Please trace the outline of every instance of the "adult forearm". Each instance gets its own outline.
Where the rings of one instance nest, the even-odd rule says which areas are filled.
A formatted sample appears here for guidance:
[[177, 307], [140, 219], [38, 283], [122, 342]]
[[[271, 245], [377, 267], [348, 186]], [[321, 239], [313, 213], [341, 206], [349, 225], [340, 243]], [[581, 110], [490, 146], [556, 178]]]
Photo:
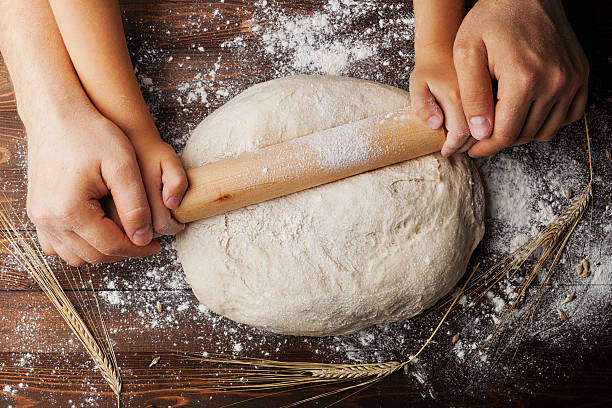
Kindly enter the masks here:
[[0, 51], [9, 70], [16, 94], [19, 113], [27, 128], [32, 120], [41, 120], [41, 118], [49, 118], [56, 114], [62, 115], [73, 114], [79, 106], [91, 106], [79, 82], [56, 25], [47, 0], [32, 0], [26, 1], [0, 0]]
[[465, 14], [465, 2], [461, 0], [414, 0], [415, 26], [415, 50], [416, 58], [431, 51], [436, 52], [441, 49], [445, 49], [452, 50], [453, 43], [457, 32]]
[[100, 112], [123, 130], [134, 143], [139, 143], [141, 139], [150, 137], [152, 133], [157, 136], [157, 131], [143, 99], [133, 70], [126, 43], [117, 0], [84, 0], [77, 2], [70, 0], [51, 0], [50, 3], [65, 44], [82, 84], [91, 100]]

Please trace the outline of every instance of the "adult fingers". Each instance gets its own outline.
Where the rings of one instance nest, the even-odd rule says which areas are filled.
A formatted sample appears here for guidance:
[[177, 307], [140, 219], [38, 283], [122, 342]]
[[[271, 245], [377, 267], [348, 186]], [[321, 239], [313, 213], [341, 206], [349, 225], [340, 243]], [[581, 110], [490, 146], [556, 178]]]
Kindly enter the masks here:
[[151, 214], [144, 185], [142, 179], [139, 167], [135, 157], [122, 160], [116, 160], [109, 164], [104, 163], [102, 167], [102, 175], [105, 182], [112, 195], [122, 225], [129, 239], [136, 245], [141, 246], [145, 246], [149, 244], [153, 236]]
[[533, 140], [540, 141], [548, 141], [552, 140], [561, 126], [563, 126], [565, 120], [566, 120], [568, 111], [572, 100], [565, 99], [557, 102], [546, 119], [541, 128], [535, 136]]
[[487, 156], [493, 154], [506, 147], [513, 145], [524, 126], [528, 112], [532, 104], [536, 86], [535, 77], [529, 73], [517, 74], [513, 72], [511, 75], [506, 75], [500, 77], [498, 91], [498, 101], [495, 108], [495, 112], [493, 132], [490, 138], [485, 139], [474, 145], [469, 151], [470, 156], [474, 157]]
[[174, 209], [178, 207], [188, 187], [187, 175], [179, 158], [173, 152], [169, 157], [164, 160], [161, 165], [163, 189], [162, 198], [163, 196], [163, 201], [167, 208]]
[[66, 247], [70, 249], [70, 251], [88, 263], [93, 264], [105, 262], [114, 262], [125, 258], [116, 256], [109, 256], [102, 253], [92, 246], [80, 236], [73, 232], [68, 231], [62, 235], [62, 241]]
[[62, 240], [58, 239], [55, 235], [49, 234], [47, 236], [57, 255], [67, 263], [72, 266], [80, 266], [85, 264], [84, 260], [72, 252], [67, 246], [63, 244]]
[[579, 89], [572, 102], [569, 109], [566, 117], [563, 124], [565, 125], [580, 119], [584, 113], [587, 101], [588, 93], [588, 88], [586, 84]]
[[438, 129], [443, 123], [444, 115], [441, 109], [438, 105], [433, 95], [432, 95], [426, 82], [418, 79], [418, 73], [416, 77], [413, 73], [410, 82], [410, 88], [411, 106], [416, 115], [432, 129]]
[[43, 252], [44, 253], [48, 255], [57, 255], [56, 251], [54, 250], [53, 246], [50, 241], [48, 235], [48, 233], [40, 228], [36, 228], [38, 238], [40, 245], [41, 248]]
[[454, 63], [457, 74], [462, 104], [472, 136], [477, 140], [481, 140], [490, 136], [493, 128], [494, 112], [494, 105], [491, 76], [488, 67], [487, 51], [482, 41], [472, 44], [458, 39], [454, 45], [453, 52]]
[[546, 120], [555, 104], [555, 99], [541, 98], [534, 102], [530, 109], [523, 128], [518, 138], [514, 143], [514, 145], [524, 144], [532, 141]]
[[152, 241], [148, 244], [144, 246], [135, 246], [117, 224], [110, 219], [106, 217], [99, 202], [95, 200], [91, 200], [75, 210], [75, 219], [80, 220], [73, 227], [74, 232], [84, 239], [90, 245], [106, 256], [115, 257], [144, 257], [152, 254], [158, 252], [161, 248], [158, 242]]

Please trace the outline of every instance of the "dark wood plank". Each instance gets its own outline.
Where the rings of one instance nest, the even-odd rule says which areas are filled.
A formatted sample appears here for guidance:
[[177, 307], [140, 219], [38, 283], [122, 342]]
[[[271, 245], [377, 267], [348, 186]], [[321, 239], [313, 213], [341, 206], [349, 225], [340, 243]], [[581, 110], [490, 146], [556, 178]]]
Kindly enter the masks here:
[[[202, 364], [184, 361], [168, 353], [176, 350], [207, 351], [213, 350], [233, 354], [233, 344], [241, 344], [244, 348], [236, 355], [265, 356], [288, 361], [342, 361], [347, 344], [357, 348], [367, 362], [381, 358], [405, 359], [421, 345], [439, 314], [424, 315], [408, 327], [395, 326], [392, 333], [405, 335], [405, 340], [390, 347], [383, 342], [375, 341], [367, 346], [359, 345], [360, 337], [303, 339], [298, 337], [274, 335], [233, 323], [211, 315], [194, 319], [198, 302], [189, 294], [172, 291], [143, 294], [118, 294], [123, 304], [108, 303], [116, 295], [101, 294], [103, 312], [117, 350], [125, 386], [123, 400], [126, 406], [154, 406], [152, 401], [184, 401], [189, 406], [215, 406], [247, 398], [250, 394], [218, 395], [210, 402], [210, 394], [187, 390], [194, 385], [192, 379], [206, 376]], [[432, 404], [507, 406], [510, 400], [515, 404], [556, 404], [578, 406], [583, 402], [598, 404], [611, 401], [609, 381], [612, 376], [612, 357], [609, 353], [612, 317], [609, 313], [597, 317], [592, 324], [601, 329], [601, 340], [579, 350], [581, 358], [577, 367], [575, 344], [583, 340], [580, 322], [553, 323], [552, 332], [525, 339], [511, 366], [460, 358], [453, 352], [449, 334], [443, 333], [410, 368], [408, 376], [399, 373], [353, 398], [345, 406], [371, 406], [377, 404], [428, 406]], [[42, 295], [34, 293], [28, 297], [12, 292], [7, 299], [12, 306], [11, 310], [0, 310], [3, 321], [0, 337], [4, 350], [0, 355], [0, 381], [9, 386], [7, 401], [44, 401], [49, 398], [60, 406], [69, 399], [77, 401], [113, 399], [76, 341]], [[275, 406], [307, 396], [300, 393], [291, 393], [283, 399], [273, 395], [264, 406]], [[154, 302], [161, 298], [165, 308], [161, 315], [156, 312]], [[159, 364], [151, 369], [147, 366], [155, 356], [162, 356]], [[384, 327], [373, 332], [384, 339]], [[14, 326], [22, 327], [15, 339], [5, 335], [15, 336]], [[137, 319], [143, 320], [140, 325], [133, 325]]]

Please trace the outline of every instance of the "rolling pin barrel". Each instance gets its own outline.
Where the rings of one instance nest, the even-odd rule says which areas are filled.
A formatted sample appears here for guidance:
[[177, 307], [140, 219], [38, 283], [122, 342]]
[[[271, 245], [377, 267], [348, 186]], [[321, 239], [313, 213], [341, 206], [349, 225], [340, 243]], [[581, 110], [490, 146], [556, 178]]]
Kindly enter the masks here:
[[432, 130], [406, 108], [397, 111], [364, 119], [243, 154], [233, 158], [207, 164], [187, 171], [189, 187], [180, 206], [172, 212], [177, 221], [186, 223], [286, 195], [368, 171], [439, 151], [445, 139], [444, 129]]

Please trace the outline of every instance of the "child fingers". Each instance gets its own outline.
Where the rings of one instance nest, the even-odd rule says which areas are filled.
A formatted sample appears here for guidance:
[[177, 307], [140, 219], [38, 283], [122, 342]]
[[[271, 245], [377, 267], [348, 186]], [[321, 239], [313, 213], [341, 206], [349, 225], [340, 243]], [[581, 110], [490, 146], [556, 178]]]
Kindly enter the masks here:
[[174, 154], [173, 154], [162, 162], [162, 182], [163, 186], [162, 195], [165, 206], [170, 209], [174, 209], [178, 207], [188, 187], [188, 182], [186, 173], [179, 158]]
[[163, 187], [162, 183], [163, 164], [166, 161], [162, 159], [161, 164], [158, 161], [156, 167], [150, 167], [143, 171], [144, 179], [150, 207], [153, 224], [153, 230], [156, 235], [173, 235], [182, 230], [184, 226], [173, 219], [169, 209], [164, 202]]
[[155, 233], [161, 235], [173, 235], [184, 229], [184, 225], [177, 222], [172, 216], [169, 210], [164, 203], [161, 191], [158, 189], [155, 197], [150, 197], [150, 203], [152, 211], [153, 223]]
[[432, 129], [438, 129], [443, 123], [444, 115], [441, 109], [438, 105], [427, 84], [426, 81], [416, 80], [411, 76], [410, 87], [411, 107], [418, 117]]
[[447, 130], [447, 137], [441, 151], [442, 155], [447, 157], [453, 154], [469, 140], [470, 136], [470, 131], [466, 121], [465, 117], [459, 96], [458, 90], [454, 92], [448, 89], [444, 92], [440, 92], [437, 98], [439, 100], [445, 115], [445, 126]]

